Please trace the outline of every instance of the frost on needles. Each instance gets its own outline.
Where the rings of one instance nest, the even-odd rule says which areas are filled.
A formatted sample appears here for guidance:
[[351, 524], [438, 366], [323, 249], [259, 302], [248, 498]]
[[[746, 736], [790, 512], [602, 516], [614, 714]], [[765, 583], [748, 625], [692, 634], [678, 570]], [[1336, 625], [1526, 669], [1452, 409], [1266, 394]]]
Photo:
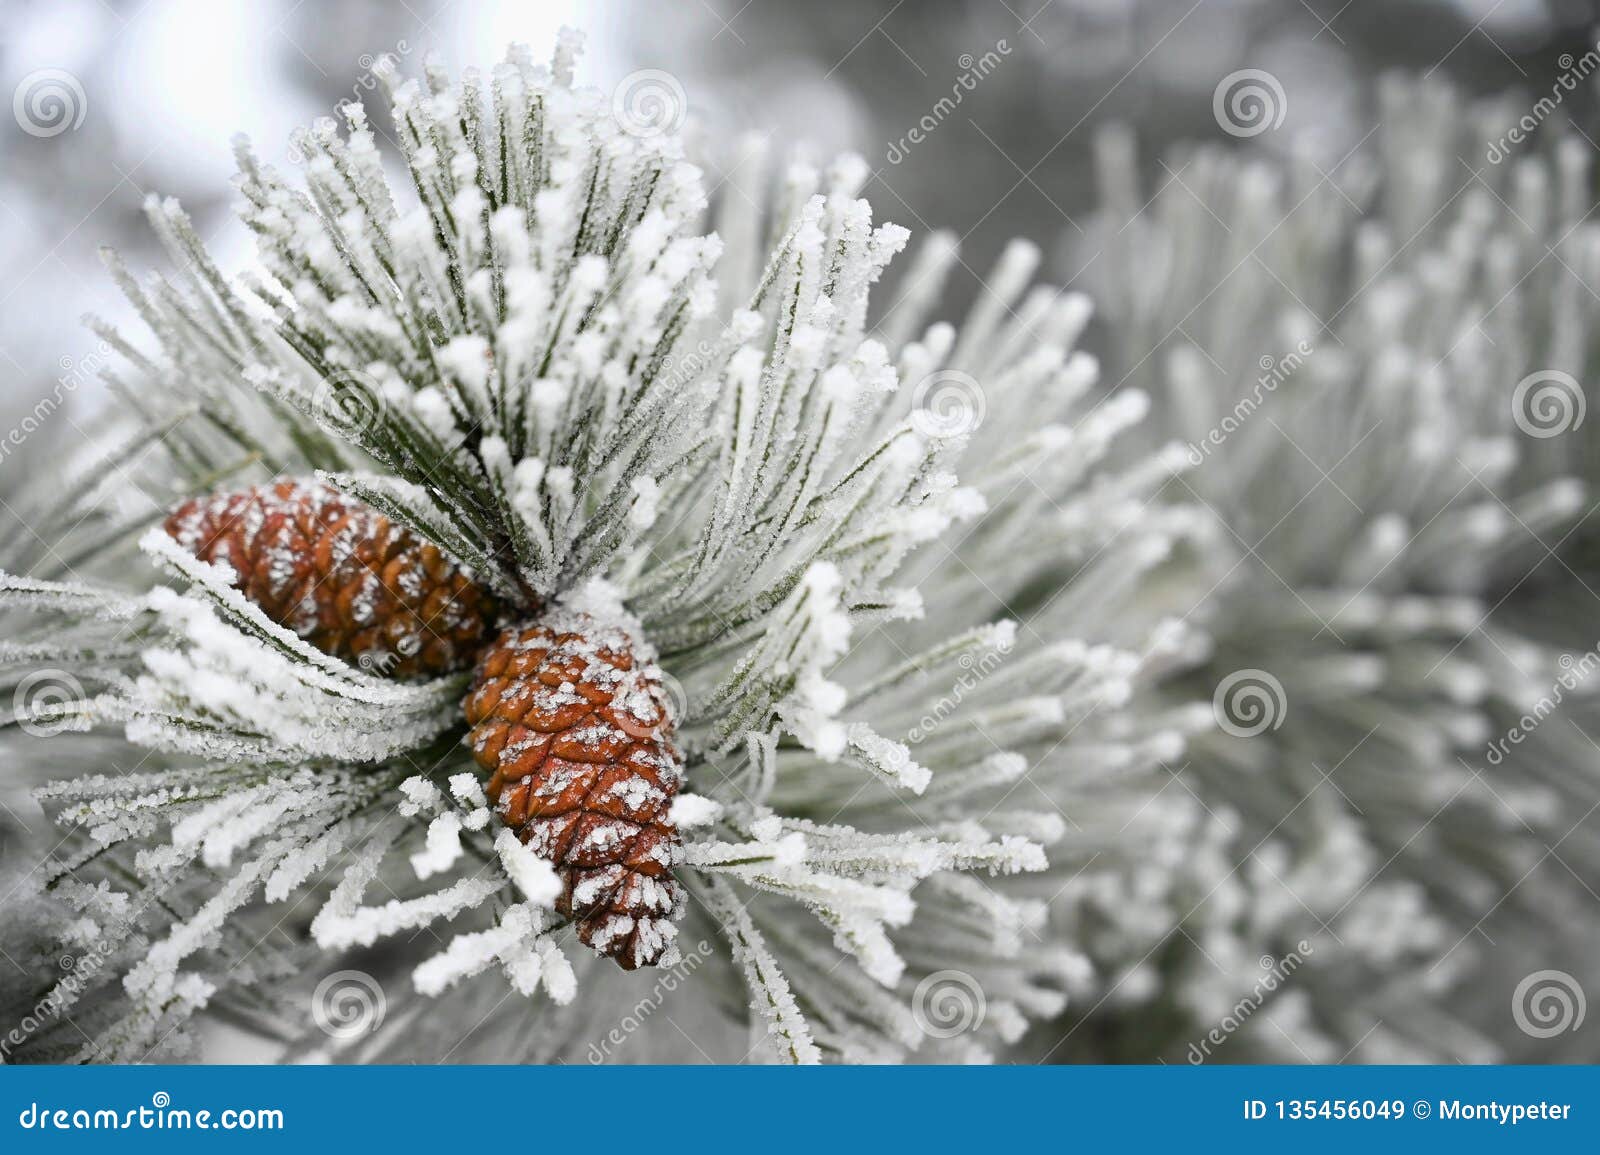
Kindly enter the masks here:
[[[1108, 449], [1145, 415], [1140, 393], [1094, 404], [1095, 362], [1073, 348], [1090, 312], [1082, 296], [1031, 284], [1037, 250], [1014, 245], [961, 329], [926, 318], [959, 254], [945, 235], [924, 242], [896, 300], [869, 309], [869, 293], [908, 233], [872, 220], [859, 161], [790, 166], [756, 200], [725, 194], [709, 234], [706, 184], [673, 135], [630, 135], [599, 93], [572, 87], [576, 40], [564, 37], [548, 69], [517, 48], [492, 73], [405, 80], [379, 65], [408, 184], [391, 187], [366, 109], [354, 104], [304, 134], [304, 188], [292, 186], [238, 143], [240, 215], [255, 237], [259, 262], [235, 278], [217, 269], [175, 202], [147, 203], [175, 272], [142, 279], [107, 257], [149, 333], [130, 337], [90, 320], [124, 360], [108, 377], [118, 415], [86, 470], [127, 470], [157, 502], [134, 510], [105, 496], [44, 497], [28, 513], [63, 549], [0, 585], [12, 630], [3, 656], [13, 679], [45, 667], [75, 679], [83, 694], [30, 707], [18, 721], [56, 735], [26, 752], [55, 778], [38, 793], [68, 834], [47, 865], [39, 991], [74, 1008], [29, 1042], [38, 1057], [139, 1060], [179, 1048], [195, 1010], [234, 1017], [324, 1057], [572, 1059], [641, 993], [587, 954], [555, 913], [552, 871], [499, 824], [461, 740], [462, 676], [399, 685], [315, 651], [237, 594], [225, 569], [194, 560], [153, 527], [169, 506], [228, 480], [314, 473], [423, 537], [509, 601], [602, 598], [636, 618], [677, 691], [688, 784], [672, 812], [685, 837], [686, 941], [709, 943], [673, 1014], [736, 1059], [746, 1017], [760, 1052], [786, 1061], [984, 1058], [1077, 995], [1106, 988], [1176, 920], [1171, 864], [1204, 825], [1186, 800], [1160, 796], [1161, 766], [1198, 724], [1195, 710], [1146, 707], [1140, 688], [1184, 651], [1184, 630], [1156, 625], [1135, 594], [1185, 522], [1149, 498], [1182, 462], [1171, 449], [1110, 469]], [[386, 1025], [370, 1038], [330, 1041], [307, 1024], [306, 989], [353, 957], [384, 984]], [[981, 1024], [958, 1036], [927, 1029], [918, 984], [957, 969], [986, 1000]], [[917, 386], [942, 373], [981, 384], [985, 414], [971, 429], [929, 423]], [[87, 980], [42, 977], [62, 936], [105, 953]], [[629, 1057], [672, 1056], [683, 1044], [659, 1018]]]

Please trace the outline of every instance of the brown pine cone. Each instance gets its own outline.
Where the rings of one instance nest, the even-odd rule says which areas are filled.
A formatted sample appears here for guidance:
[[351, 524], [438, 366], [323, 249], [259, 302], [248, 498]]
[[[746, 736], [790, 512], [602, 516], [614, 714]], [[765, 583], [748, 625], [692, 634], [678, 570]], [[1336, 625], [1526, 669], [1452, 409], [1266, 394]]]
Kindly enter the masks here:
[[281, 480], [269, 485], [191, 499], [169, 516], [163, 527], [179, 544], [207, 563], [226, 562], [236, 572], [236, 586], [274, 621], [289, 628], [320, 650], [399, 680], [435, 676], [469, 666], [493, 630], [494, 599], [439, 550], [368, 506], [315, 481]]
[[556, 909], [575, 921], [580, 940], [626, 969], [676, 961], [674, 919], [683, 909], [682, 890], [669, 871], [681, 858], [681, 840], [667, 813], [684, 777], [659, 669], [626, 630], [575, 611], [555, 610], [534, 623], [508, 629], [484, 652], [465, 708], [474, 758], [492, 775], [486, 791], [508, 827], [529, 847], [556, 867], [565, 885]]

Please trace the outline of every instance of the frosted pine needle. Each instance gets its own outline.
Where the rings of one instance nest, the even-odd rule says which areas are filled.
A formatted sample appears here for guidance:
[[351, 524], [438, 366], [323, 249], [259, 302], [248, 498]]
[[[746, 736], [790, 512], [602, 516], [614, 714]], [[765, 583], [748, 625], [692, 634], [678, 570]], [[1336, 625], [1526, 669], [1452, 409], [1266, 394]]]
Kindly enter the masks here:
[[1593, 455], [1580, 419], [1596, 374], [1590, 344], [1600, 230], [1590, 218], [1590, 146], [1552, 127], [1545, 148], [1498, 167], [1483, 162], [1482, 148], [1517, 111], [1489, 104], [1467, 110], [1447, 85], [1393, 80], [1384, 87], [1373, 139], [1337, 165], [1302, 148], [1281, 163], [1203, 147], [1169, 162], [1171, 176], [1145, 205], [1129, 137], [1113, 132], [1101, 141], [1106, 208], [1097, 273], [1119, 376], [1161, 398], [1157, 428], [1187, 444], [1192, 467], [1169, 488], [1181, 502], [1209, 510], [1214, 531], [1200, 535], [1194, 619], [1210, 636], [1190, 654], [1203, 663], [1183, 690], [1214, 699], [1220, 730], [1194, 745], [1187, 780], [1228, 829], [1229, 845], [1202, 886], [1187, 930], [1195, 949], [1168, 956], [1144, 993], [1165, 993], [1201, 1024], [1216, 1023], [1263, 974], [1258, 960], [1283, 958], [1305, 940], [1315, 956], [1242, 1036], [1242, 1045], [1288, 1061], [1493, 1057], [1485, 1025], [1465, 1019], [1448, 991], [1464, 979], [1498, 990], [1474, 929], [1494, 911], [1548, 943], [1562, 940], [1593, 900], [1576, 888], [1597, 870], [1592, 839], [1578, 835], [1560, 851], [1574, 866], [1546, 886], [1520, 883], [1599, 801], [1590, 743], [1566, 720], [1541, 726], [1538, 745], [1494, 752], [1491, 744], [1563, 682], [1572, 721], [1586, 717], [1581, 680], [1564, 673], [1594, 638], [1570, 636], [1593, 594], [1555, 601], [1568, 560], [1591, 548]]

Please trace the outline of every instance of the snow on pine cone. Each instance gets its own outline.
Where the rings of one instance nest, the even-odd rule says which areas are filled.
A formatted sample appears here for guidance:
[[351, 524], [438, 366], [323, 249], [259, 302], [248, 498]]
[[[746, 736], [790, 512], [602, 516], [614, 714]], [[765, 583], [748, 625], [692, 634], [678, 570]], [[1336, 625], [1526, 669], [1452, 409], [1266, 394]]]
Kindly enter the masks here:
[[683, 779], [681, 760], [673, 741], [674, 725], [659, 666], [619, 604], [604, 614], [559, 605], [532, 623], [506, 629], [484, 653], [465, 706], [474, 758], [492, 775], [486, 791], [506, 824], [525, 844], [556, 867], [564, 885], [556, 910], [574, 921], [581, 941], [626, 969], [677, 961], [674, 920], [683, 909], [683, 892], [669, 871], [681, 858], [681, 839], [668, 814]]
[[288, 479], [236, 492], [197, 497], [180, 506], [165, 522], [165, 532], [202, 561], [228, 564], [236, 575], [233, 584], [270, 617], [324, 652], [396, 679], [438, 676], [470, 666], [493, 629], [494, 599], [440, 550], [368, 506], [316, 481]]

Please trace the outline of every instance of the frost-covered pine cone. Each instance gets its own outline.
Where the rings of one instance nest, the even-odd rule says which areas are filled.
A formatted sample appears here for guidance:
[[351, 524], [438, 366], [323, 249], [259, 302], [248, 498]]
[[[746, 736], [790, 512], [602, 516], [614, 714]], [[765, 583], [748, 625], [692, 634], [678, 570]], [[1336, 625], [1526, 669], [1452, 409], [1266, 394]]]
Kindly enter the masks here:
[[683, 780], [681, 759], [673, 744], [671, 705], [653, 656], [614, 610], [605, 621], [586, 612], [557, 609], [529, 625], [509, 628], [483, 653], [465, 708], [473, 757], [492, 775], [485, 789], [501, 820], [542, 858], [555, 864], [564, 888], [555, 909], [576, 922], [579, 939], [626, 969], [679, 962], [672, 919], [682, 912], [683, 895], [670, 870], [683, 858], [681, 840], [668, 813]]
[[321, 651], [357, 663], [361, 668], [399, 679], [436, 676], [469, 666], [493, 630], [494, 600], [436, 547], [369, 507], [317, 482], [284, 479], [240, 491], [192, 498], [171, 514], [163, 526], [171, 537], [202, 561], [231, 567], [235, 585], [273, 621], [287, 627]]

